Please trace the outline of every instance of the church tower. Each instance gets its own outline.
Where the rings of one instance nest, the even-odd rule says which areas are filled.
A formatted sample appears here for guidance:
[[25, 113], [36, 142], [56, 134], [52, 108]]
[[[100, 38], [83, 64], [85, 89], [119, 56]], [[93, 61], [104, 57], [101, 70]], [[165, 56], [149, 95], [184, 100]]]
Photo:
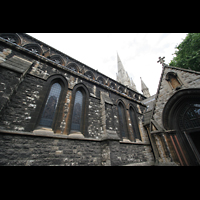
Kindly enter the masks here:
[[136, 91], [137, 91], [136, 87], [132, 79], [133, 78], [130, 78], [127, 72], [126, 72], [124, 67], [120, 59], [118, 53], [117, 55], [118, 71], [118, 73], [116, 75], [116, 80], [126, 86]]
[[143, 81], [141, 77], [140, 76], [141, 82], [141, 89], [143, 93], [144, 96], [148, 98], [151, 96], [149, 92], [149, 89], [148, 88]]

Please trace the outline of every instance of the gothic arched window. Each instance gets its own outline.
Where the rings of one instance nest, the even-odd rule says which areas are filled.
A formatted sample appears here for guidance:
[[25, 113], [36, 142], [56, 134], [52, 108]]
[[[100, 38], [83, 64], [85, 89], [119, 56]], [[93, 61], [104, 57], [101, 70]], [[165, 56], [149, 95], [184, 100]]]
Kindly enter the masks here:
[[137, 139], [141, 140], [141, 137], [139, 132], [138, 123], [137, 117], [135, 112], [133, 108], [132, 107], [131, 105], [129, 111], [132, 127], [133, 129], [134, 138]]
[[72, 134], [78, 132], [79, 132], [85, 136], [83, 137], [87, 137], [88, 135], [88, 115], [89, 97], [89, 92], [87, 88], [84, 84], [77, 84], [73, 89], [72, 95], [72, 99], [70, 107], [70, 112], [69, 110], [70, 116], [66, 126], [66, 133], [68, 134]]
[[74, 105], [73, 108], [72, 121], [71, 126], [71, 130], [81, 131], [81, 124], [82, 112], [83, 108], [82, 110], [83, 104], [83, 95], [81, 91], [79, 90], [78, 90], [75, 95]]
[[118, 110], [119, 124], [121, 137], [122, 139], [124, 138], [128, 138], [127, 129], [126, 123], [125, 110], [123, 105], [120, 101], [118, 105]]
[[39, 125], [40, 126], [51, 128], [53, 123], [54, 117], [58, 103], [61, 91], [61, 85], [58, 83], [54, 83], [51, 87], [48, 97], [46, 102], [45, 107], [43, 111], [42, 116], [40, 120]]

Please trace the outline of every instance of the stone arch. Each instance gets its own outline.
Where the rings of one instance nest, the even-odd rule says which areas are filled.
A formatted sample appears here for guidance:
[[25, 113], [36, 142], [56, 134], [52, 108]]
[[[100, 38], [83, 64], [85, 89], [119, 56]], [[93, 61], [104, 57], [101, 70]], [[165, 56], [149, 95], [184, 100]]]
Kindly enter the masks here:
[[200, 89], [192, 88], [188, 89], [180, 90], [170, 97], [165, 106], [163, 110], [162, 117], [162, 122], [165, 129], [169, 131], [170, 138], [179, 161], [183, 165], [200, 165], [200, 153], [199, 149], [200, 139], [199, 135], [200, 127]]
[[9, 41], [13, 43], [16, 43], [17, 45], [21, 45], [22, 41], [21, 43], [21, 39], [20, 36], [16, 33], [1, 33], [0, 36], [1, 37], [8, 40]]
[[28, 43], [30, 44], [25, 44], [23, 47], [37, 54], [42, 55], [43, 54], [43, 50], [42, 50], [41, 46], [35, 43]]
[[95, 78], [94, 74], [90, 71], [89, 70], [85, 72], [84, 75], [91, 79], [95, 80]]
[[109, 87], [116, 90], [116, 85], [112, 82], [110, 82]]
[[166, 130], [169, 130], [173, 128], [172, 122], [173, 116], [175, 112], [178, 105], [186, 99], [187, 99], [194, 95], [195, 96], [200, 96], [200, 89], [192, 88], [193, 89], [188, 89], [180, 90], [170, 97], [165, 106], [163, 110], [162, 117], [162, 121], [163, 125]]
[[79, 73], [80, 70], [77, 64], [75, 63], [70, 63], [65, 67], [69, 67], [68, 68]]
[[56, 55], [52, 55], [48, 58], [53, 61], [57, 64], [59, 64], [63, 66], [65, 65], [65, 62], [63, 58], [61, 58], [63, 57], [57, 54]]
[[120, 93], [124, 93], [124, 89], [121, 85], [120, 87], [119, 85], [118, 90]]
[[96, 79], [99, 83], [104, 84], [105, 84], [105, 80], [102, 76], [98, 76], [98, 78]]

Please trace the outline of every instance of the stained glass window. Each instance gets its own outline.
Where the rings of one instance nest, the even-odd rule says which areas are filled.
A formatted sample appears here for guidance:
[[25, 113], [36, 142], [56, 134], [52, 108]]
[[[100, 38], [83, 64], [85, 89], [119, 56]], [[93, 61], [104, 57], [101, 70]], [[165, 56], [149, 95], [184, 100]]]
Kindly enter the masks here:
[[126, 133], [125, 120], [124, 109], [122, 104], [120, 102], [118, 105], [119, 118], [120, 130], [122, 139], [124, 137], [126, 137]]
[[141, 141], [141, 137], [138, 129], [136, 114], [131, 106], [129, 111], [130, 115], [132, 125], [133, 131], [133, 132], [135, 139], [140, 139]]
[[183, 108], [180, 114], [179, 120], [179, 124], [182, 129], [186, 129], [200, 127], [200, 104], [193, 104], [193, 103], [188, 105]]
[[46, 104], [44, 109], [42, 115], [39, 125], [42, 126], [51, 128], [52, 126], [53, 121], [57, 106], [61, 90], [61, 87], [59, 83], [54, 83], [51, 88]]
[[74, 105], [73, 109], [72, 120], [71, 130], [75, 130], [80, 131], [81, 123], [82, 107], [83, 99], [83, 95], [81, 91], [77, 91], [75, 97]]

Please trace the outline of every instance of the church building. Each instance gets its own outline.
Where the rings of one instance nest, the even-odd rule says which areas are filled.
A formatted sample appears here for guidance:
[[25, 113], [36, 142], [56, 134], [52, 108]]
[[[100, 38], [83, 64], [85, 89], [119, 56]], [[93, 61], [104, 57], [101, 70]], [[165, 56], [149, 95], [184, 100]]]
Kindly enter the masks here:
[[171, 165], [200, 165], [200, 138], [198, 132], [200, 125], [200, 109], [199, 94], [200, 76], [199, 72], [172, 67], [165, 64], [163, 59], [159, 59], [163, 67], [157, 93], [151, 96], [147, 87], [141, 78], [142, 93], [138, 92], [134, 83], [126, 71], [118, 54], [116, 56], [118, 72], [115, 80], [95, 70], [91, 67], [24, 33], [0, 33], [0, 40], [0, 165], [41, 166], [52, 166], [56, 165], [63, 166], [138, 166]]

